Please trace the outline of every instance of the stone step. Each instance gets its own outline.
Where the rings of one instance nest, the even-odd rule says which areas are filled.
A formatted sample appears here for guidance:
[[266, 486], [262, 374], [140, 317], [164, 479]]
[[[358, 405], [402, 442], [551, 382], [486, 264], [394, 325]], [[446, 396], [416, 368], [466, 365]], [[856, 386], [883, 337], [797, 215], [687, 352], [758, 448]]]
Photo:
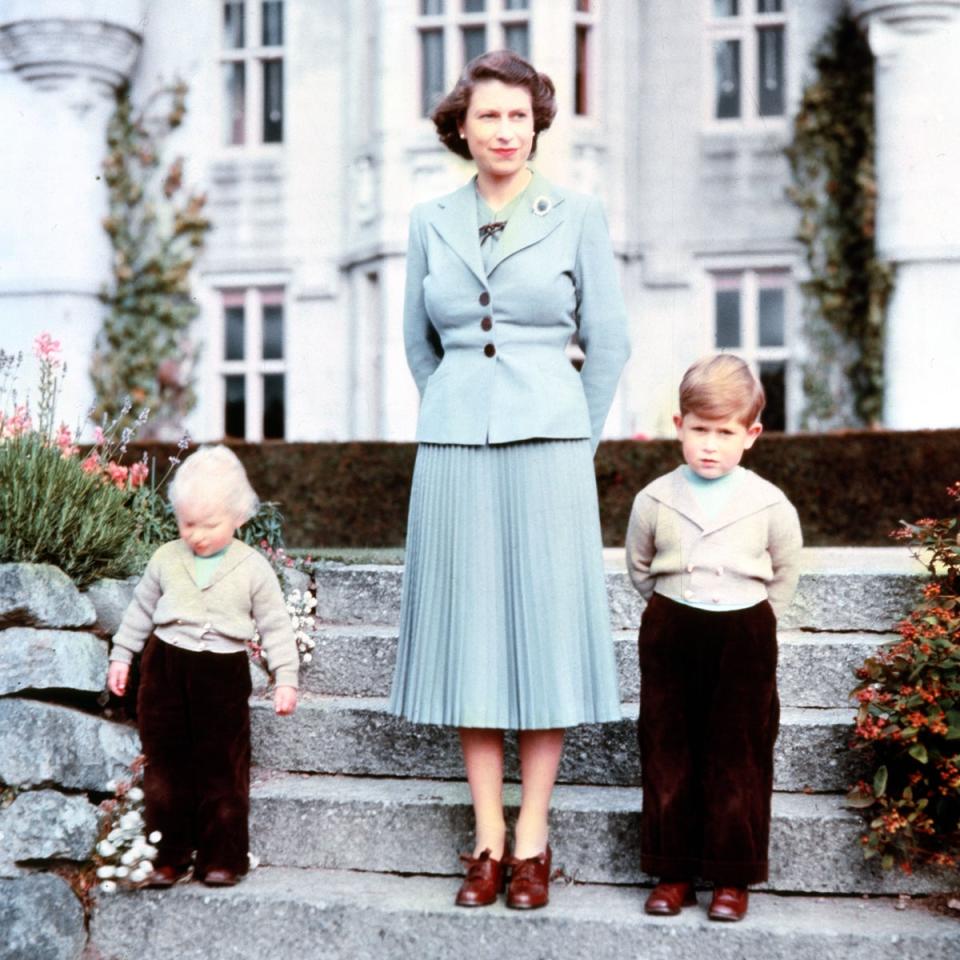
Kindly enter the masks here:
[[[265, 768], [284, 771], [462, 780], [463, 770], [457, 733], [453, 728], [410, 724], [386, 713], [386, 700], [304, 696], [295, 717], [276, 717], [268, 700], [252, 701], [252, 739], [254, 764]], [[776, 747], [775, 789], [789, 791], [841, 792], [858, 779], [862, 759], [847, 748], [853, 710], [785, 708], [781, 714], [781, 728]], [[630, 786], [640, 782], [636, 730], [637, 706], [625, 704], [621, 722], [577, 727], [569, 731], [558, 782], [621, 786]], [[507, 736], [507, 779], [517, 779], [515, 738]]]
[[[472, 844], [473, 817], [469, 789], [465, 782], [378, 779], [335, 776], [297, 775], [255, 771], [251, 794], [251, 848], [264, 865], [409, 873], [461, 875], [458, 854]], [[780, 892], [831, 893], [929, 893], [944, 889], [944, 878], [931, 873], [906, 875], [898, 871], [885, 871], [862, 857], [858, 840], [863, 821], [835, 796], [774, 793], [769, 880], [762, 888]], [[557, 786], [551, 807], [551, 839], [554, 867], [569, 880], [581, 883], [638, 884], [652, 881], [641, 872], [639, 838], [641, 792], [638, 788], [567, 786]], [[519, 785], [506, 786], [503, 800], [513, 816], [520, 803]]]
[[[793, 630], [779, 632], [778, 686], [782, 705], [804, 707], [844, 707], [850, 704], [848, 695], [855, 683], [854, 669], [882, 643], [895, 639], [897, 634], [855, 633], [820, 633]], [[312, 661], [301, 668], [301, 687], [306, 692], [331, 696], [364, 697], [385, 697], [389, 695], [396, 655], [397, 628], [385, 625], [324, 624], [314, 634], [316, 645]], [[620, 682], [620, 697], [623, 702], [637, 702], [639, 697], [639, 674], [636, 630], [621, 630], [614, 637]], [[260, 676], [260, 687], [265, 686], [265, 677]]]
[[[916, 596], [922, 567], [902, 548], [830, 548], [805, 548], [802, 560], [803, 569], [796, 597], [781, 623], [781, 628], [826, 631], [889, 631], [905, 616]], [[318, 581], [317, 616], [324, 622], [396, 625], [399, 615], [402, 566], [387, 564], [346, 564], [327, 562], [316, 565]], [[613, 629], [636, 629], [643, 605], [625, 572], [622, 549], [605, 551], [608, 593]]]
[[777, 960], [823, 960], [824, 956], [853, 960], [953, 960], [957, 957], [958, 931], [956, 920], [931, 913], [918, 901], [899, 911], [891, 899], [791, 897], [754, 893], [747, 919], [739, 924], [719, 925], [705, 918], [706, 893], [700, 892], [699, 905], [671, 918], [650, 918], [642, 912], [644, 891], [637, 888], [554, 883], [548, 908], [531, 912], [509, 910], [501, 902], [489, 908], [466, 910], [452, 906], [455, 884], [448, 878], [260, 867], [236, 887], [212, 889], [191, 882], [163, 892], [146, 891], [129, 895], [99, 895], [90, 925], [91, 955], [142, 960], [210, 960], [211, 955], [239, 960], [261, 960], [265, 957], [330, 960], [382, 957], [397, 960], [468, 956], [473, 960], [502, 960], [507, 955], [541, 960], [565, 957], [616, 960], [640, 956], [649, 960]]

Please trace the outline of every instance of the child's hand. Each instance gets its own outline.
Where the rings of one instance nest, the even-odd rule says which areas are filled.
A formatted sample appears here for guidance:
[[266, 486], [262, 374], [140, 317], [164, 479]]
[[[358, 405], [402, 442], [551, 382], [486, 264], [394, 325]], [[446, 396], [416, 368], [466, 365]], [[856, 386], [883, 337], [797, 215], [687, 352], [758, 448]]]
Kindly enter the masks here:
[[283, 685], [275, 687], [274, 701], [275, 711], [277, 715], [288, 715], [293, 714], [296, 708], [298, 697], [296, 688], [291, 686]]
[[130, 665], [124, 662], [118, 661], [111, 661], [109, 665], [107, 677], [107, 685], [109, 690], [116, 696], [121, 697], [125, 695], [127, 689], [127, 685], [130, 669]]

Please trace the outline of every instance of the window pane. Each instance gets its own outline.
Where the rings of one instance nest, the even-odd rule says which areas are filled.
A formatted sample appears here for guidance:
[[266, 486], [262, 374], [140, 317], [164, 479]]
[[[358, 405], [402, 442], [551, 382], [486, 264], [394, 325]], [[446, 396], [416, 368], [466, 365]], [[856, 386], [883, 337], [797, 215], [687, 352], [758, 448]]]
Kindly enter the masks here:
[[784, 108], [784, 29], [780, 27], [758, 28], [758, 90], [759, 112], [761, 116], [783, 115]]
[[588, 111], [588, 86], [589, 74], [588, 51], [589, 31], [586, 26], [576, 26], [575, 31], [575, 79], [574, 92], [575, 96], [574, 111], [576, 115], [586, 115]]
[[513, 24], [504, 26], [504, 40], [506, 48], [511, 50], [526, 59], [529, 58], [529, 29], [527, 24]]
[[241, 63], [223, 63], [225, 91], [224, 96], [224, 142], [231, 145], [245, 143], [245, 65]]
[[716, 101], [715, 116], [720, 119], [740, 117], [740, 40], [726, 40], [715, 43], [715, 67]]
[[764, 347], [785, 346], [785, 293], [783, 289], [772, 288], [764, 289], [760, 288], [759, 293], [759, 346]]
[[283, 439], [285, 435], [285, 415], [284, 384], [285, 378], [283, 374], [265, 374], [263, 378], [263, 439]]
[[283, 359], [283, 305], [264, 305], [262, 317], [263, 325], [263, 335], [262, 354], [264, 360]]
[[244, 335], [245, 323], [244, 308], [240, 306], [233, 306], [225, 308], [225, 347], [224, 360], [244, 360]]
[[278, 143], [283, 141], [283, 60], [271, 60], [263, 62], [263, 143]]
[[760, 363], [759, 368], [759, 378], [764, 388], [766, 395], [766, 404], [762, 417], [765, 430], [783, 432], [786, 428], [786, 361], [769, 361]]
[[224, 16], [224, 29], [223, 38], [224, 48], [235, 49], [243, 48], [245, 44], [244, 25], [244, 2], [225, 2], [223, 6]]
[[783, 0], [757, 0], [757, 13], [776, 13], [783, 12]]
[[714, 0], [714, 15], [718, 17], [724, 17], [737, 16], [739, 12], [738, 7], [738, 0]]
[[486, 49], [486, 27], [470, 27], [462, 29], [464, 56], [464, 61], [468, 62], [474, 58], [484, 53]]
[[715, 295], [715, 346], [720, 349], [740, 347], [741, 343], [740, 290], [716, 290]]
[[506, 10], [525, 10], [529, 9], [529, 0], [506, 0], [504, 5]]
[[485, 9], [485, 0], [463, 0], [462, 8], [464, 12], [470, 13], [477, 12], [483, 12]]
[[428, 116], [437, 102], [444, 95], [444, 65], [443, 32], [439, 30], [426, 30], [421, 32], [421, 62], [422, 112], [424, 116]]
[[224, 435], [227, 437], [244, 439], [246, 434], [245, 419], [245, 375], [226, 375], [225, 383]]
[[267, 46], [278, 46], [283, 44], [283, 0], [264, 0], [262, 7], [262, 45]]
[[443, 14], [444, 10], [444, 0], [421, 0], [421, 15], [436, 15]]

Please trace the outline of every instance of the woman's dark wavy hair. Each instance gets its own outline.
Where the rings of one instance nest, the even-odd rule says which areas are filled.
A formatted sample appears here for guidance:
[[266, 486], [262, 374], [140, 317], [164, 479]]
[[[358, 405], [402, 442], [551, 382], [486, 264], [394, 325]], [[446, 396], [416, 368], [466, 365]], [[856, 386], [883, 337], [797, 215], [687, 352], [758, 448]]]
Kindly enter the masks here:
[[554, 84], [546, 74], [538, 72], [525, 60], [509, 49], [485, 52], [467, 63], [453, 90], [438, 104], [431, 115], [441, 141], [449, 150], [468, 160], [471, 156], [466, 140], [460, 137], [459, 128], [465, 117], [476, 83], [488, 80], [497, 80], [507, 85], [524, 87], [530, 92], [533, 110], [534, 132], [531, 156], [536, 152], [538, 133], [549, 128], [556, 114], [556, 98]]

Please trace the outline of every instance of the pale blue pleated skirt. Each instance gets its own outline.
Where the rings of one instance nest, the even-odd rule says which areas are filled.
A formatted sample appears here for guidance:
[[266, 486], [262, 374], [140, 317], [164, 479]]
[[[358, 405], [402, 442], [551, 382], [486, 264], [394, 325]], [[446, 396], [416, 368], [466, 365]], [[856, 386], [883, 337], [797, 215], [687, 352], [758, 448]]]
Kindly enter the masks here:
[[606, 591], [591, 441], [585, 440], [538, 440], [502, 445], [470, 446], [421, 444], [417, 454], [409, 511], [398, 654], [389, 710], [415, 723], [506, 729], [544, 729], [620, 720], [621, 714]]

